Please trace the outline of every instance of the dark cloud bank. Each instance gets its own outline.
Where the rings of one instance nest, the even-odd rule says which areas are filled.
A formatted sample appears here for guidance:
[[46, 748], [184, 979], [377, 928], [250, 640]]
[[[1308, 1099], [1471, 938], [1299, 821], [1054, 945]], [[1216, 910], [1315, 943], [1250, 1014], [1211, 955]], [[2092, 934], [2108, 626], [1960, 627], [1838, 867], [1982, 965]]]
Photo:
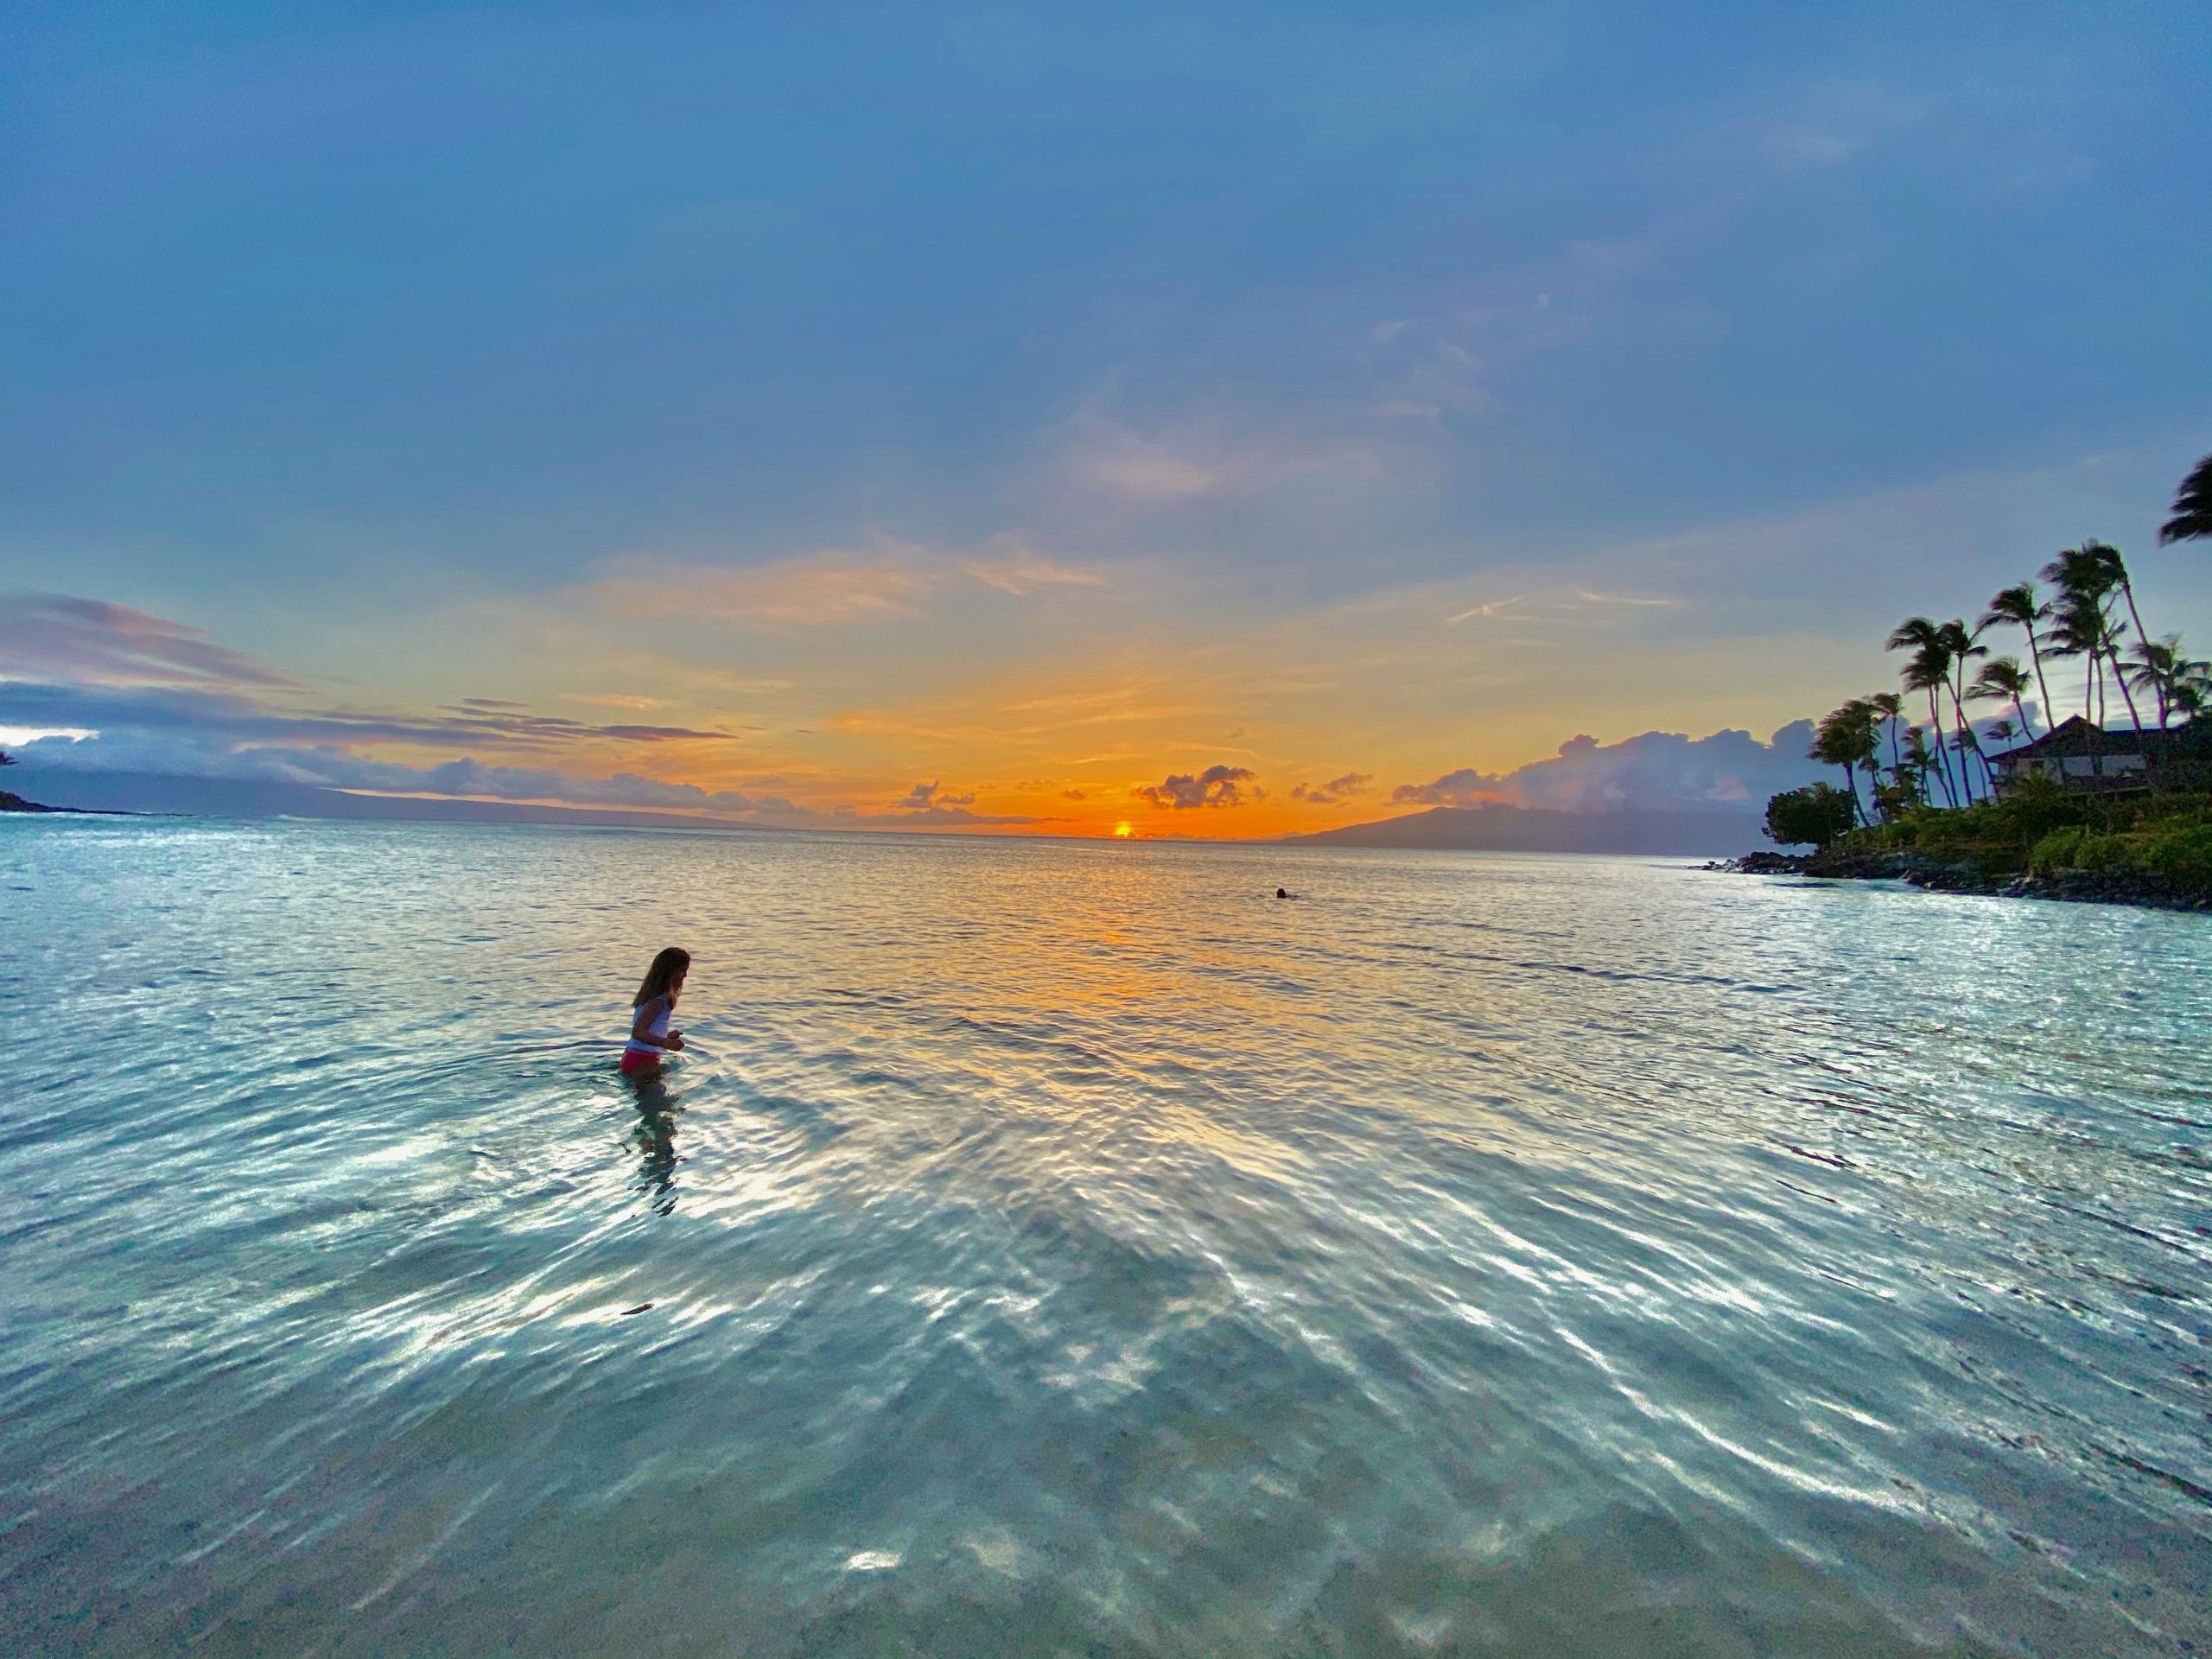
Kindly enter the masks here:
[[1709, 856], [1757, 844], [1765, 798], [1816, 777], [1820, 770], [1805, 756], [1813, 723], [1801, 721], [1782, 728], [1764, 743], [1743, 730], [1723, 731], [1701, 739], [1652, 731], [1609, 747], [1584, 734], [1561, 745], [1556, 755], [1500, 775], [1464, 767], [1426, 783], [1401, 785], [1390, 794], [1392, 805], [1428, 809], [1370, 823], [1351, 825], [1300, 839], [1341, 845], [1472, 850], [1573, 852]]
[[1400, 785], [1390, 797], [1393, 806], [1469, 807], [1494, 804], [1580, 812], [1640, 810], [1759, 810], [1771, 794], [1799, 786], [1823, 774], [1806, 756], [1815, 729], [1808, 719], [1784, 726], [1763, 743], [1746, 730], [1725, 730], [1700, 739], [1654, 730], [1608, 747], [1583, 734], [1561, 744], [1556, 755], [1500, 775], [1462, 768], [1425, 784]]

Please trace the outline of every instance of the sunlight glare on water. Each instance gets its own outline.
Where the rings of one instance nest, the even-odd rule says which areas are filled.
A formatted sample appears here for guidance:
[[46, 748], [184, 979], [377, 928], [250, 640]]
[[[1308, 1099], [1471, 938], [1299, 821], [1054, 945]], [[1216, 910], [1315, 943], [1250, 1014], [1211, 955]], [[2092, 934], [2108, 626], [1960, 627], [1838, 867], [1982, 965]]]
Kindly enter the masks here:
[[[0, 1649], [13, 1654], [2171, 1654], [2206, 1650], [2212, 1556], [2212, 918], [1712, 876], [1654, 861], [1185, 846], [290, 823], [0, 822], [0, 1012], [11, 1068], [0, 1117]], [[695, 1046], [662, 1085], [626, 1084], [613, 1065], [636, 976], [664, 943], [697, 958], [679, 1019]]]

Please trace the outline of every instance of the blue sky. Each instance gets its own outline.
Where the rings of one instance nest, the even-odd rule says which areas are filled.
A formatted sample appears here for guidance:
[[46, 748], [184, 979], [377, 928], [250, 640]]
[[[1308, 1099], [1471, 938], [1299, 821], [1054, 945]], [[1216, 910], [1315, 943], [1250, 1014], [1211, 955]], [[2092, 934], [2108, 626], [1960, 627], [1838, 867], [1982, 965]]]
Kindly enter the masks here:
[[[2212, 442], [2212, 82], [2198, 5], [1862, 7], [690, 8], [111, 7], [16, 11], [0, 78], [0, 301], [23, 326], [0, 337], [0, 586], [110, 602], [189, 628], [353, 708], [630, 698], [683, 728], [750, 729], [743, 751], [683, 757], [682, 779], [725, 788], [776, 775], [826, 809], [936, 777], [1027, 801], [1239, 764], [1287, 792], [1307, 774], [1491, 772], [1541, 756], [1570, 734], [1774, 728], [1886, 678], [1878, 634], [1907, 611], [1961, 612], [2088, 534], [2123, 545], [2161, 626], [2212, 644], [2212, 556], [2149, 541], [2176, 480]], [[1000, 731], [1014, 703], [1128, 692], [1110, 735]], [[478, 733], [438, 752], [362, 748], [373, 761], [501, 760]]]

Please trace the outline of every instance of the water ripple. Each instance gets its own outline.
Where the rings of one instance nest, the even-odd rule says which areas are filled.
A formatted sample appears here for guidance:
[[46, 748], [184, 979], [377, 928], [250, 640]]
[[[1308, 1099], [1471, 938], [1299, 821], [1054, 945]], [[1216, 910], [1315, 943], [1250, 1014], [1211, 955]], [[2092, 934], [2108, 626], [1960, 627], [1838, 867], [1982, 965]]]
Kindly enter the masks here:
[[[2212, 1592], [2212, 927], [2203, 918], [1716, 877], [1629, 861], [293, 823], [0, 823], [11, 1079], [0, 1122], [0, 1650], [62, 1655], [199, 1653], [2175, 1654], [2203, 1650]], [[611, 1068], [625, 995], [654, 946], [691, 947], [690, 1053], [663, 1086], [629, 1086]]]

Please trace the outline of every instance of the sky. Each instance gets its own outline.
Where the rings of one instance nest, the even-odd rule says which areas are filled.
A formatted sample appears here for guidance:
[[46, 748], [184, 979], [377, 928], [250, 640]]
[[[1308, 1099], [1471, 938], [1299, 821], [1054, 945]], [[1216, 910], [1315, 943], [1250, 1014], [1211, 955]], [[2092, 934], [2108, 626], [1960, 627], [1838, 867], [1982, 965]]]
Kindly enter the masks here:
[[1882, 639], [1904, 614], [1964, 615], [2086, 536], [2126, 551], [2149, 626], [2212, 646], [2212, 546], [2155, 544], [2177, 482], [2212, 442], [2212, 57], [2200, 3], [1986, 5], [906, 7], [13, 5], [1, 66], [0, 738], [41, 763], [687, 811], [767, 823], [1080, 834], [1273, 836], [1446, 803], [1738, 804], [1802, 772], [1803, 719], [1896, 678]]

